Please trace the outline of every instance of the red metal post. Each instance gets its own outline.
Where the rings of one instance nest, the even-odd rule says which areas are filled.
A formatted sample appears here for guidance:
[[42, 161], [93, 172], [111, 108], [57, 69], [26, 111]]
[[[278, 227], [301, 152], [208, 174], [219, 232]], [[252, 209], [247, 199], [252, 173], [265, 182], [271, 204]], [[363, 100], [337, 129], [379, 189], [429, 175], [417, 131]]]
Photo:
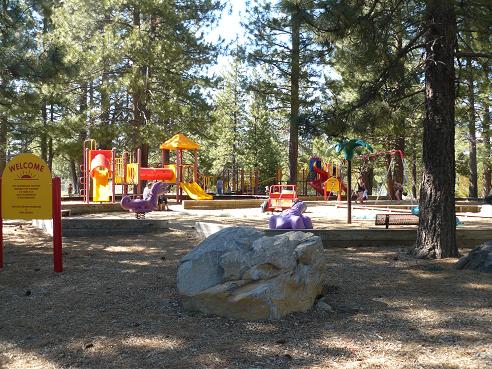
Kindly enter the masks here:
[[198, 183], [198, 151], [196, 148], [194, 151], [194, 163], [193, 180], [194, 182]]
[[52, 179], [52, 207], [53, 229], [53, 268], [54, 272], [63, 272], [62, 247], [62, 234], [61, 211], [61, 180], [58, 176]]
[[85, 194], [85, 201], [88, 205], [90, 201], [90, 171], [89, 154], [90, 150], [87, 148], [85, 149], [84, 158], [84, 178], [85, 184], [84, 182]]
[[123, 194], [126, 195], [128, 194], [127, 174], [128, 155], [128, 153], [126, 150], [123, 154]]
[[178, 202], [181, 203], [183, 195], [183, 192], [180, 183], [183, 182], [183, 153], [182, 149], [178, 149], [177, 152], [178, 164], [177, 166], [179, 175], [177, 178], [177, 186], [176, 190], [177, 198], [179, 199]]
[[140, 170], [142, 162], [141, 157], [141, 148], [137, 149], [137, 154], [138, 172], [138, 179], [137, 191], [139, 195], [142, 194], [142, 187], [140, 177]]
[[0, 269], [4, 268], [3, 267], [3, 219], [2, 212], [1, 208], [2, 208], [1, 189], [1, 182], [2, 178], [0, 176]]
[[116, 166], [116, 150], [114, 147], [112, 150], [112, 161], [111, 168], [112, 174], [111, 172], [112, 180], [112, 202], [115, 203], [116, 201], [115, 190], [115, 186]]

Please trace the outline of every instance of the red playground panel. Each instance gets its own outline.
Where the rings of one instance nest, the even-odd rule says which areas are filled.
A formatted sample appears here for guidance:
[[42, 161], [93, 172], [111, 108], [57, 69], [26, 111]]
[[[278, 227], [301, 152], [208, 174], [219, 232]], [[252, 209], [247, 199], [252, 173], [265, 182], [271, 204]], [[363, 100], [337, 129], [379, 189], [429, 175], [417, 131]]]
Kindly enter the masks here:
[[269, 191], [269, 196], [268, 203], [266, 209], [268, 211], [280, 211], [291, 208], [294, 202], [298, 199], [295, 185], [271, 185]]

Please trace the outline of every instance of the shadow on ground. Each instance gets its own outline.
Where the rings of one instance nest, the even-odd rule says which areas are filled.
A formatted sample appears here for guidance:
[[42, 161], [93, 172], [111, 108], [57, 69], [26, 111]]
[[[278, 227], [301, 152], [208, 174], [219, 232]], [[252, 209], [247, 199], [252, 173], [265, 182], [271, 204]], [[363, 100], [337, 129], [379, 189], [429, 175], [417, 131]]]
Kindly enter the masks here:
[[65, 272], [57, 275], [51, 271], [51, 240], [26, 225], [13, 224], [6, 227], [6, 266], [0, 274], [0, 366], [7, 368], [49, 367], [96, 368], [315, 368], [341, 367], [436, 368], [486, 367], [492, 365], [492, 276], [468, 271], [454, 271], [449, 262], [415, 260], [406, 256], [403, 250], [376, 248], [327, 250], [327, 299], [335, 312], [311, 312], [295, 314], [276, 322], [258, 322], [238, 321], [183, 311], [175, 289], [177, 263], [197, 242], [194, 233], [184, 229], [143, 236], [84, 238], [65, 240]]

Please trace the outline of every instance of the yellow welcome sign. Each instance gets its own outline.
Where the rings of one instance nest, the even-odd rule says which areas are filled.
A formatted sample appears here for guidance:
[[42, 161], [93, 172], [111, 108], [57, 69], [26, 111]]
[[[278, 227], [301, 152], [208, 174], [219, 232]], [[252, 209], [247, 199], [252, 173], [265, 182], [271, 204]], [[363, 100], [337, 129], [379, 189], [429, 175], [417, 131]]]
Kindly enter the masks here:
[[46, 163], [38, 157], [32, 154], [20, 154], [12, 159], [5, 168], [2, 176], [1, 201], [2, 219], [52, 219], [52, 179], [50, 170]]

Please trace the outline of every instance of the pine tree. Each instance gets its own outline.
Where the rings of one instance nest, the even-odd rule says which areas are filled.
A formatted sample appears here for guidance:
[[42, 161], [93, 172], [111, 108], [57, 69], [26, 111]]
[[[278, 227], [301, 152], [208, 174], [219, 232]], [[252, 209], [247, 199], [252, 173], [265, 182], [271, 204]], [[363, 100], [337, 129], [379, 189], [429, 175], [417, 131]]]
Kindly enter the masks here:
[[282, 144], [279, 126], [280, 117], [271, 108], [271, 103], [266, 95], [253, 90], [249, 110], [248, 118], [246, 121], [246, 133], [243, 145], [245, 146], [244, 158], [244, 162], [247, 167], [257, 169], [260, 175], [259, 180], [267, 185], [274, 183], [273, 179], [276, 175], [276, 172], [281, 165], [282, 159], [287, 154]]
[[322, 89], [318, 66], [327, 53], [326, 48], [314, 42], [314, 36], [306, 22], [312, 1], [290, 1], [286, 0], [278, 1], [273, 4], [269, 1], [257, 0], [248, 5], [248, 21], [245, 25], [250, 34], [250, 49], [249, 58], [253, 65], [268, 65], [269, 79], [261, 84], [265, 88], [262, 92], [270, 95], [276, 99], [278, 109], [284, 109], [289, 123], [289, 183], [297, 183], [299, 136], [303, 131], [308, 131], [313, 127], [316, 116], [314, 113], [318, 98]]
[[225, 170], [230, 169], [232, 173], [236, 173], [239, 167], [243, 165], [242, 159], [244, 147], [243, 143], [245, 134], [247, 101], [245, 71], [244, 66], [237, 55], [235, 55], [229, 70], [224, 75], [220, 90], [216, 96], [215, 102], [214, 119], [214, 123], [211, 128], [212, 140], [210, 150], [210, 155], [213, 159], [212, 168], [212, 172], [220, 175]]

